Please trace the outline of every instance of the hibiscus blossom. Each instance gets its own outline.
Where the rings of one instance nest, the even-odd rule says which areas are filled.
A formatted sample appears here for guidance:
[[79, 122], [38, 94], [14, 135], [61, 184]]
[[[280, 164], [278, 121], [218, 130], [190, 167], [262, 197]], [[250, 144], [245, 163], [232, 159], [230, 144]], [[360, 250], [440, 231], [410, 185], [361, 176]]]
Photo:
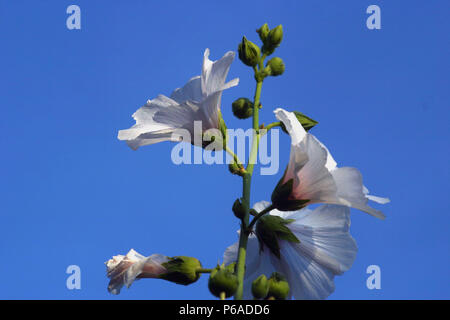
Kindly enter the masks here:
[[163, 255], [158, 254], [154, 254], [148, 257], [146, 257], [138, 253], [133, 249], [131, 249], [126, 256], [120, 255], [115, 256], [106, 262], [105, 263], [107, 267], [107, 275], [110, 280], [108, 287], [108, 291], [114, 294], [119, 294], [121, 289], [124, 285], [129, 288], [135, 279], [146, 278], [158, 278], [163, 274], [167, 273], [167, 269], [161, 264], [168, 262], [169, 258]]
[[[344, 206], [328, 205], [323, 205], [313, 210], [305, 208], [297, 211], [286, 211], [272, 210], [257, 222], [256, 235], [250, 235], [247, 248], [246, 271], [244, 282], [244, 297], [251, 300], [251, 283], [263, 273], [268, 278], [274, 271], [283, 274], [289, 283], [290, 291], [290, 296], [296, 299], [326, 299], [334, 290], [334, 276], [342, 274], [350, 268], [356, 256], [357, 248], [356, 243], [349, 233], [350, 219], [350, 209]], [[238, 242], [227, 248], [224, 257], [224, 263], [228, 264], [237, 260]], [[268, 202], [263, 201], [255, 204], [254, 209], [260, 212], [269, 206]], [[274, 221], [269, 220], [275, 220], [279, 225], [274, 228]], [[272, 231], [273, 237], [268, 236]], [[271, 238], [271, 243], [266, 241]]]
[[314, 136], [306, 132], [293, 113], [279, 108], [274, 111], [276, 116], [284, 125], [292, 140], [290, 158], [289, 163], [284, 175], [272, 195], [272, 202], [276, 208], [283, 211], [301, 208], [307, 204], [320, 203], [325, 203], [343, 205], [361, 210], [381, 219], [385, 217], [383, 213], [367, 205], [368, 199], [383, 204], [389, 202], [389, 199], [368, 195], [368, 190], [363, 186], [361, 173], [356, 168], [346, 167], [338, 168], [336, 163], [326, 147]]
[[[194, 138], [194, 122], [200, 122], [203, 132], [209, 129], [221, 129], [221, 117], [220, 108], [222, 91], [238, 84], [239, 79], [237, 78], [225, 83], [230, 66], [235, 56], [234, 52], [227, 52], [220, 60], [214, 61], [209, 60], [209, 49], [205, 49], [201, 76], [192, 77], [184, 87], [176, 89], [169, 97], [158, 95], [155, 99], [150, 100], [133, 114], [136, 124], [129, 129], [119, 131], [118, 140], [125, 140], [130, 147], [135, 150], [141, 146], [148, 145], [164, 141], [180, 141], [180, 136], [176, 131], [182, 129], [187, 130]], [[192, 144], [202, 146], [201, 137], [198, 139], [190, 139]]]

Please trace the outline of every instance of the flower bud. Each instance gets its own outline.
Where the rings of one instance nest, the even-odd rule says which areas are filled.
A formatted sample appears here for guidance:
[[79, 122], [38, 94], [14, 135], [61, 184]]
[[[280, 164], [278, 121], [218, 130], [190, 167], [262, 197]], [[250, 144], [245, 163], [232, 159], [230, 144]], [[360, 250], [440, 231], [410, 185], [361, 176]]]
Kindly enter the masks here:
[[235, 268], [233, 264], [233, 268], [228, 266], [229, 267], [219, 266], [211, 272], [208, 284], [209, 289], [214, 296], [220, 297], [221, 293], [225, 293], [225, 297], [227, 298], [231, 296], [236, 292], [238, 285], [238, 280], [236, 276], [231, 270]]
[[257, 65], [260, 59], [260, 50], [258, 46], [250, 41], [247, 40], [245, 36], [244, 36], [241, 43], [239, 44], [238, 49], [239, 57], [240, 59], [245, 65], [253, 67]]
[[284, 63], [282, 59], [278, 57], [274, 57], [268, 61], [267, 66], [270, 70], [270, 75], [273, 76], [278, 76], [284, 73], [285, 69], [285, 67]]
[[275, 28], [269, 31], [269, 33], [267, 36], [266, 41], [264, 41], [263, 52], [263, 53], [267, 55], [271, 55], [280, 44], [282, 40], [283, 36], [283, 32], [282, 25], [280, 25]]
[[276, 47], [275, 48], [279, 46], [282, 40], [283, 36], [283, 30], [282, 25], [278, 25], [278, 26], [271, 30], [270, 31], [268, 37], [268, 39], [270, 46]]
[[171, 260], [162, 264], [167, 270], [167, 272], [161, 275], [160, 278], [166, 280], [179, 284], [186, 285], [196, 282], [199, 278], [200, 274], [196, 271], [202, 267], [200, 262], [197, 258], [182, 256], [177, 256], [169, 259]]
[[261, 40], [264, 44], [267, 40], [267, 38], [269, 34], [269, 30], [270, 31], [267, 23], [265, 23], [265, 24], [258, 29], [257, 28], [257, 33], [258, 33]]
[[232, 210], [235, 216], [240, 219], [244, 218], [248, 208], [247, 207], [244, 202], [243, 204], [240, 199], [236, 199], [236, 200], [233, 205]]
[[255, 279], [252, 283], [252, 288], [251, 288], [254, 298], [259, 299], [263, 299], [268, 296], [269, 288], [269, 283], [267, 278], [264, 274]]
[[284, 276], [277, 272], [273, 272], [271, 276], [268, 281], [268, 285], [269, 287], [267, 297], [270, 298], [274, 298], [277, 300], [284, 300], [289, 296], [289, 292], [290, 290], [289, 285]]
[[253, 114], [253, 102], [246, 98], [239, 98], [232, 103], [232, 109], [233, 113], [237, 118], [241, 119], [245, 119], [251, 117]]

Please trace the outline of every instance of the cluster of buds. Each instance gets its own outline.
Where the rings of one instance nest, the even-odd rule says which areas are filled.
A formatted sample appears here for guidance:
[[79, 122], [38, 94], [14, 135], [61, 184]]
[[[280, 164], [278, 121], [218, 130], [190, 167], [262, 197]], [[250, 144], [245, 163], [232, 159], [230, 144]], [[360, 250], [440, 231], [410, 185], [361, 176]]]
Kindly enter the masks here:
[[[264, 67], [263, 62], [266, 57], [272, 54], [282, 41], [283, 35], [283, 31], [282, 24], [270, 30], [267, 23], [257, 30], [257, 32], [263, 44], [261, 47], [249, 40], [244, 36], [241, 42], [238, 46], [238, 52], [240, 60], [247, 66], [254, 68], [255, 72], [255, 79], [259, 82], [270, 76], [278, 76], [283, 74], [285, 70], [285, 65], [282, 59], [278, 57], [274, 57], [269, 60]], [[246, 119], [253, 116], [254, 102], [247, 98], [243, 97], [234, 101], [232, 105], [233, 114], [240, 119]]]
[[262, 299], [275, 300], [284, 300], [288, 298], [290, 289], [288, 283], [283, 275], [275, 271], [268, 280], [264, 274], [260, 276], [252, 282], [252, 286], [251, 289], [253, 297], [258, 300]]

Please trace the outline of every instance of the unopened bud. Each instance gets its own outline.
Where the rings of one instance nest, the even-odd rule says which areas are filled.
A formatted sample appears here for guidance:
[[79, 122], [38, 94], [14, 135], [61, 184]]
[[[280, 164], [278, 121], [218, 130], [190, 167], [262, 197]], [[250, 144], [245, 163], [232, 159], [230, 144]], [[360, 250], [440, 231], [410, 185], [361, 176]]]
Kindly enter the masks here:
[[258, 46], [252, 42], [246, 39], [246, 37], [244, 36], [241, 43], [239, 44], [238, 49], [239, 57], [242, 62], [248, 66], [249, 66], [253, 67], [257, 65], [260, 59], [260, 50]]
[[283, 36], [283, 30], [282, 25], [278, 25], [278, 26], [271, 30], [270, 31], [268, 37], [268, 41], [269, 41], [271, 46], [278, 47], [280, 44], [282, 40]]
[[258, 33], [261, 40], [264, 44], [267, 40], [267, 38], [269, 34], [269, 30], [270, 31], [267, 23], [265, 23], [265, 24], [258, 29], [257, 28], [257, 33]]
[[241, 202], [241, 200], [237, 198], [233, 205], [232, 210], [234, 214], [237, 218], [242, 219], [244, 218], [247, 211], [247, 207], [246, 207], [245, 203]]
[[269, 283], [267, 278], [265, 275], [261, 275], [256, 279], [252, 282], [252, 288], [251, 288], [254, 298], [259, 299], [263, 299], [267, 297], [269, 289]]
[[269, 31], [269, 33], [267, 36], [266, 41], [264, 41], [263, 52], [263, 53], [267, 55], [271, 55], [280, 44], [282, 40], [283, 36], [283, 32], [282, 25], [280, 25], [275, 28]]
[[232, 103], [232, 109], [233, 113], [237, 118], [242, 119], [246, 119], [252, 116], [253, 114], [253, 102], [250, 100], [246, 98], [239, 98]]
[[226, 298], [230, 297], [236, 292], [238, 285], [238, 280], [235, 274], [227, 267], [219, 266], [211, 272], [208, 284], [209, 289], [214, 296], [220, 297], [221, 293], [224, 293]]
[[277, 272], [274, 272], [268, 280], [269, 288], [267, 296], [269, 298], [273, 297], [277, 300], [284, 300], [289, 296], [289, 292], [290, 290], [289, 285], [284, 276]]
[[278, 76], [284, 73], [285, 69], [285, 67], [284, 63], [282, 59], [278, 57], [274, 57], [268, 61], [267, 66], [270, 70], [270, 75], [273, 76]]
[[167, 262], [163, 263], [162, 266], [166, 268], [167, 272], [161, 275], [160, 278], [166, 280], [179, 284], [186, 285], [196, 282], [199, 278], [200, 274], [196, 271], [202, 267], [200, 262], [197, 258], [182, 256], [177, 256], [172, 258]]

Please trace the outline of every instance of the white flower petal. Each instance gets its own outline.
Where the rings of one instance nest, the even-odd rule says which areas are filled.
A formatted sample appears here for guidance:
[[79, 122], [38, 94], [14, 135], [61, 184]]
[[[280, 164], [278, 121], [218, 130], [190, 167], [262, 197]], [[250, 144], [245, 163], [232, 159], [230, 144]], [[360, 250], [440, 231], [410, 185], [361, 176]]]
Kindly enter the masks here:
[[[283, 212], [274, 209], [268, 214], [280, 216], [286, 219], [294, 219], [295, 221], [287, 225], [301, 243], [293, 243], [282, 240], [279, 241], [281, 258], [280, 260], [267, 249], [260, 251], [259, 243], [255, 235], [250, 235], [248, 243], [246, 265], [246, 273], [244, 285], [244, 295], [245, 299], [251, 299], [251, 285], [253, 280], [263, 274], [269, 277], [275, 270], [286, 276], [291, 289], [291, 293], [295, 299], [323, 299], [329, 296], [334, 290], [334, 276], [339, 275], [348, 270], [355, 260], [357, 249], [356, 243], [349, 233], [350, 219], [350, 213], [349, 208], [343, 206], [323, 205], [313, 210], [305, 209], [289, 212]], [[226, 263], [234, 262], [237, 256], [238, 245], [237, 243], [227, 249], [224, 256]], [[258, 202], [253, 208], [264, 209], [267, 202]]]
[[136, 121], [135, 125], [129, 129], [125, 130], [120, 130], [118, 136], [119, 140], [125, 140], [131, 148], [136, 149], [142, 146], [165, 141], [178, 141], [178, 136], [172, 136], [172, 133], [178, 129], [185, 129], [190, 132], [192, 141], [197, 141], [193, 138], [194, 132], [194, 122], [197, 121], [201, 122], [203, 131], [213, 128], [219, 129], [219, 116], [222, 91], [238, 84], [238, 78], [226, 83], [225, 80], [234, 57], [234, 52], [227, 52], [222, 59], [214, 62], [208, 59], [209, 53], [208, 48], [205, 52], [201, 76], [193, 77], [181, 88], [175, 89], [170, 98], [160, 95], [153, 100], [149, 100], [146, 105], [138, 110], [133, 116]]
[[298, 199], [309, 199], [311, 203], [327, 202], [336, 198], [337, 188], [332, 176], [325, 166], [328, 153], [312, 136], [308, 134], [301, 143], [297, 145], [298, 150], [297, 153], [303, 152], [307, 154], [308, 161], [306, 163], [302, 162], [294, 162], [296, 175], [298, 179], [298, 183], [294, 183], [293, 195]]
[[290, 199], [309, 200], [309, 204], [318, 203], [325, 203], [343, 205], [355, 208], [361, 210], [381, 219], [385, 217], [382, 212], [368, 206], [367, 203], [368, 199], [381, 203], [387, 203], [390, 199], [368, 195], [368, 190], [362, 185], [362, 177], [358, 170], [353, 168], [337, 168], [337, 164], [326, 147], [315, 137], [304, 130], [294, 113], [286, 111], [282, 109], [276, 109], [275, 112], [277, 118], [282, 121], [291, 137], [292, 143], [289, 163], [284, 176], [283, 182], [287, 182], [290, 179], [294, 179], [293, 189]]
[[[350, 211], [348, 207], [333, 205], [323, 205], [313, 210], [306, 211], [303, 217], [299, 217], [292, 223], [287, 226], [297, 237], [300, 241], [298, 248], [306, 255], [313, 259], [322, 266], [330, 270], [335, 274], [339, 275], [348, 270], [351, 266], [356, 258], [357, 246], [355, 241], [349, 233], [350, 221]], [[288, 219], [294, 219], [294, 215], [286, 217]], [[305, 211], [304, 209], [299, 211]]]
[[285, 110], [281, 108], [274, 109], [274, 111], [276, 118], [281, 121], [284, 125], [287, 131], [291, 137], [292, 145], [296, 145], [300, 143], [305, 137], [307, 133], [300, 123], [296, 117], [294, 113]]
[[192, 77], [184, 87], [175, 89], [171, 95], [170, 98], [181, 104], [187, 101], [200, 102], [203, 98], [201, 86], [201, 76]]
[[334, 275], [331, 271], [321, 266], [314, 260], [307, 256], [300, 255], [291, 243], [284, 243], [280, 245], [280, 252], [282, 256], [283, 271], [287, 278], [290, 286], [291, 293], [295, 299], [304, 299], [308, 300], [315, 299], [324, 299], [330, 295], [334, 290], [335, 286], [333, 281]]
[[260, 212], [267, 208], [269, 205], [270, 207], [270, 202], [266, 201], [260, 201], [258, 202], [253, 205], [253, 209], [257, 211], [258, 212]]
[[388, 198], [381, 197], [370, 195], [369, 196], [369, 191], [364, 185], [363, 187], [363, 191], [366, 197], [370, 200], [376, 202], [380, 204], [385, 204], [390, 202], [390, 199]]
[[238, 84], [239, 79], [234, 79], [225, 85], [225, 81], [229, 71], [231, 65], [235, 57], [235, 53], [231, 51], [227, 52], [222, 58], [216, 61], [211, 61], [209, 58], [209, 49], [206, 49], [204, 53], [204, 59], [202, 71], [201, 84], [202, 91], [204, 96], [207, 96], [219, 91], [222, 91]]
[[115, 256], [106, 263], [107, 267], [107, 276], [111, 279], [107, 290], [113, 294], [119, 294], [121, 289], [124, 285], [128, 287], [138, 278], [156, 278], [161, 274], [167, 271], [162, 265], [162, 263], [166, 262], [170, 259], [164, 255], [154, 254], [148, 257], [145, 257], [136, 252], [135, 250], [131, 249], [126, 256], [121, 255]]

